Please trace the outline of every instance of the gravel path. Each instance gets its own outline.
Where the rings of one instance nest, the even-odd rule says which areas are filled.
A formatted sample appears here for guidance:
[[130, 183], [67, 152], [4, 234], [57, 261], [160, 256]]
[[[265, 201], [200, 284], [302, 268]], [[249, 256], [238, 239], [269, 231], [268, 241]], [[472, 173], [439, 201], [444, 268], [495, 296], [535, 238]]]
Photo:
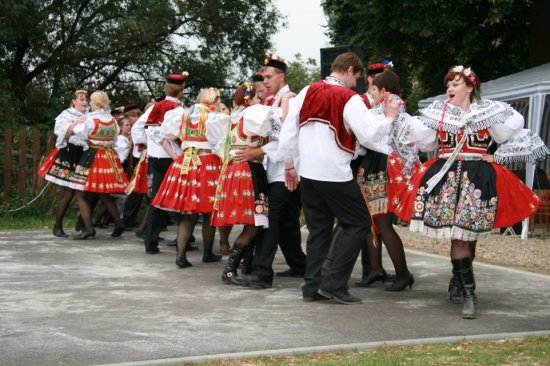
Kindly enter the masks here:
[[[497, 232], [493, 232], [484, 239], [478, 241], [476, 252], [476, 261], [521, 269], [544, 274], [550, 274], [550, 236], [546, 237], [537, 236], [526, 240], [522, 240], [518, 237], [504, 236]], [[450, 240], [445, 240], [429, 238], [422, 235], [410, 232], [408, 227], [396, 226], [396, 230], [402, 239], [405, 247], [408, 248], [448, 256], [450, 251]]]

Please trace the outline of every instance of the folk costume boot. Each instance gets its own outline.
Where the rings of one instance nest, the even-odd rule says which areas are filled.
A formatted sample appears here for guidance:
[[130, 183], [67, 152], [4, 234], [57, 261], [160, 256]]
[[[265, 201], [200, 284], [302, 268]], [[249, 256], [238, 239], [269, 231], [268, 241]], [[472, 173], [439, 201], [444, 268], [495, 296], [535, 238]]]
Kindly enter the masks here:
[[459, 282], [462, 287], [463, 303], [462, 318], [467, 319], [476, 319], [476, 300], [475, 289], [476, 287], [471, 258], [467, 257], [462, 259], [457, 260], [458, 262], [459, 274]]
[[255, 243], [252, 243], [245, 247], [243, 258], [242, 261], [242, 271], [240, 271], [244, 274], [248, 274], [252, 273], [252, 264], [253, 260]]
[[450, 280], [448, 288], [449, 296], [450, 301], [454, 304], [462, 304], [462, 291], [461, 282], [459, 279], [459, 260], [451, 260], [452, 266], [452, 271], [453, 275]]
[[240, 245], [235, 243], [233, 246], [222, 275], [222, 281], [227, 284], [238, 286], [248, 286], [248, 283], [239, 277], [237, 273], [237, 268], [243, 256], [247, 246]]

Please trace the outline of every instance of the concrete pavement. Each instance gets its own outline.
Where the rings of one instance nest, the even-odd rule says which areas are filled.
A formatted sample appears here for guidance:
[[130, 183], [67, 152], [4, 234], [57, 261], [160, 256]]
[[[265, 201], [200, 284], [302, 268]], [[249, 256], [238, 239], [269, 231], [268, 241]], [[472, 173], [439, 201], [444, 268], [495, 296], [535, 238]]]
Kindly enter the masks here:
[[[120, 363], [139, 364], [167, 364], [199, 359], [263, 354], [321, 350], [326, 349], [355, 349], [385, 342], [411, 342], [422, 339], [451, 340], [466, 337], [488, 337], [493, 334], [550, 334], [550, 276], [475, 263], [478, 301], [478, 320], [465, 320], [460, 317], [461, 306], [449, 303], [446, 290], [450, 274], [449, 258], [412, 251], [407, 252], [409, 266], [416, 280], [412, 289], [396, 293], [385, 292], [381, 284], [365, 289], [353, 287], [353, 282], [360, 277], [361, 267], [357, 262], [350, 284], [350, 293], [363, 298], [363, 304], [351, 306], [340, 305], [331, 301], [304, 303], [301, 297], [301, 279], [276, 277], [273, 289], [253, 290], [224, 285], [220, 278], [224, 262], [204, 264], [200, 261], [201, 250], [188, 253], [193, 268], [178, 269], [175, 264], [175, 249], [161, 244], [161, 254], [145, 255], [143, 244], [129, 231], [116, 240], [109, 237], [110, 230], [98, 230], [97, 239], [82, 242], [52, 237], [50, 229], [26, 231], [0, 231], [0, 365], [90, 365]], [[279, 252], [274, 264], [275, 271], [287, 269]], [[161, 235], [171, 240], [175, 235], [175, 227]], [[385, 268], [392, 268], [385, 254]], [[200, 242], [200, 230], [195, 230], [195, 235]]]

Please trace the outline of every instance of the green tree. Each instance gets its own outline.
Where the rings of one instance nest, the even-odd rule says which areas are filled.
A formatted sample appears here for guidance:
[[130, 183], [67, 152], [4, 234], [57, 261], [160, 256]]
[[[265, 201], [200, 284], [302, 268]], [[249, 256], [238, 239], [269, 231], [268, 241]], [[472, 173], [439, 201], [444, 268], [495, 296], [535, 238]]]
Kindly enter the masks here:
[[[334, 44], [354, 44], [363, 48], [369, 62], [391, 59], [394, 63], [412, 108], [416, 108], [416, 103], [419, 98], [443, 92], [442, 79], [449, 67], [458, 64], [471, 65], [482, 80], [488, 80], [533, 66], [544, 60], [549, 61], [548, 52], [533, 52], [536, 47], [528, 43], [533, 30], [549, 29], [548, 14], [540, 15], [539, 7], [543, 10], [548, 7], [543, 0], [467, 0], [459, 2], [451, 2], [444, 0], [405, 0], [398, 2], [379, 0], [360, 1], [348, 0], [326, 0], [321, 3], [328, 18], [329, 30], [328, 34]], [[541, 41], [538, 48], [548, 49]]]
[[303, 88], [313, 82], [319, 80], [320, 76], [320, 70], [315, 59], [310, 58], [306, 61], [302, 61], [302, 54], [297, 53], [294, 60], [287, 63], [286, 80], [292, 90], [297, 93]]
[[191, 90], [204, 86], [225, 86], [228, 75], [246, 75], [246, 70], [256, 69], [262, 60], [263, 51], [270, 46], [269, 37], [276, 29], [280, 14], [270, 0], [95, 0], [11, 0], [2, 2], [0, 18], [0, 82], [0, 118], [4, 121], [14, 118], [19, 121], [48, 121], [66, 106], [70, 93], [78, 87], [107, 90], [113, 97], [113, 104], [123, 104], [125, 95], [146, 99], [159, 94], [165, 73], [186, 70], [190, 72], [189, 86]]

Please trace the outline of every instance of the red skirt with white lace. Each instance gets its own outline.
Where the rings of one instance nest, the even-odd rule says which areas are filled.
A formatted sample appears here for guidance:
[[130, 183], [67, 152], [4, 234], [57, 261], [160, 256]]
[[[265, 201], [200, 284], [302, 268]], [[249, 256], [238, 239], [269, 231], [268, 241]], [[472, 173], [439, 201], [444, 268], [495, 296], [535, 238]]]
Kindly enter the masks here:
[[266, 172], [262, 164], [249, 162], [235, 162], [228, 165], [220, 177], [218, 190], [211, 220], [212, 225], [218, 227], [229, 226], [239, 224], [268, 227], [267, 217], [268, 211], [268, 189]]
[[70, 187], [77, 190], [81, 190], [90, 192], [110, 194], [113, 193], [124, 193], [128, 183], [127, 177], [116, 153], [113, 148], [97, 147], [91, 147], [84, 152], [74, 172], [71, 176], [71, 182]]
[[182, 174], [182, 163], [185, 156], [180, 156], [171, 164], [155, 197], [151, 204], [154, 206], [164, 210], [182, 213], [209, 213], [213, 211], [213, 207], [218, 179], [220, 174], [221, 164], [219, 157], [213, 154], [199, 156], [200, 162], [198, 166], [191, 163], [187, 174]]

